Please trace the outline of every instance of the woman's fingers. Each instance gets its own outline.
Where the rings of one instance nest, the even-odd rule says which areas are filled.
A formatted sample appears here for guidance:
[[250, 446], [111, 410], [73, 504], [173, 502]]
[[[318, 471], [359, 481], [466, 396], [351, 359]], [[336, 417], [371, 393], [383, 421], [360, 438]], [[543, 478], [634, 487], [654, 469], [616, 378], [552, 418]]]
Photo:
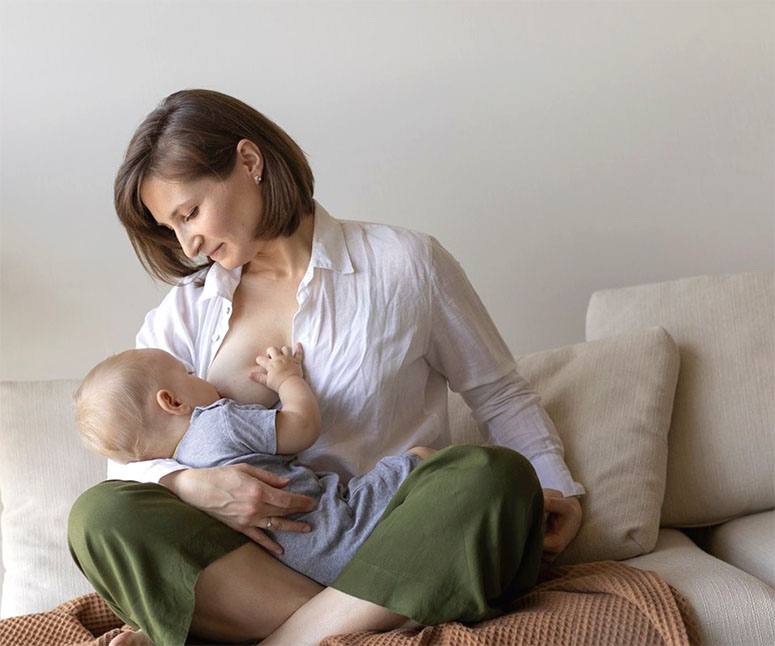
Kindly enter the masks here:
[[287, 477], [280, 476], [272, 472], [246, 463], [235, 465], [239, 470], [246, 472], [249, 475], [261, 481], [274, 487], [283, 487], [287, 485], [289, 481]]
[[267, 489], [264, 493], [263, 501], [270, 510], [266, 515], [287, 515], [297, 513], [313, 511], [317, 506], [317, 501], [307, 496], [284, 491]]
[[285, 491], [278, 488], [288, 485], [288, 480], [269, 471], [245, 463], [238, 465], [240, 469], [264, 483], [271, 486], [263, 487], [261, 501], [268, 506], [274, 506], [277, 510], [264, 515], [285, 515], [295, 513], [311, 511], [317, 507], [317, 501], [310, 497]]
[[[288, 519], [281, 516], [273, 516], [270, 511], [270, 515], [258, 520], [255, 524], [259, 527], [274, 531], [306, 532], [311, 530], [311, 525], [306, 522]], [[271, 522], [271, 527], [266, 526], [268, 521]]]
[[276, 555], [281, 555], [283, 552], [283, 548], [260, 529], [253, 526], [248, 526], [241, 532], [263, 547]]
[[544, 510], [548, 515], [543, 547], [545, 551], [557, 553], [562, 552], [577, 534], [581, 523], [581, 509], [580, 504], [576, 498], [571, 497], [563, 498], [550, 496], [545, 498], [545, 506]]

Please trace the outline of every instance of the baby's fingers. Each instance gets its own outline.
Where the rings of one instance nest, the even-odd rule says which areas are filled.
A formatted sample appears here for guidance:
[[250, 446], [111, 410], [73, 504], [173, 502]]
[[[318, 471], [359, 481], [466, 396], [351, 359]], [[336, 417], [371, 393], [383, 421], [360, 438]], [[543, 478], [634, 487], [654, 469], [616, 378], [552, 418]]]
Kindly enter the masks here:
[[290, 349], [288, 346], [283, 345], [281, 349], [282, 354], [285, 356], [291, 356]]
[[251, 372], [249, 375], [250, 379], [262, 385], [266, 385], [268, 376], [267, 373]]
[[303, 362], [303, 358], [304, 354], [302, 344], [298, 341], [295, 346], [294, 357], [295, 358], [299, 360], [299, 362]]
[[277, 356], [281, 354], [281, 351], [275, 346], [270, 346], [267, 350], [267, 356], [272, 359], [277, 358]]

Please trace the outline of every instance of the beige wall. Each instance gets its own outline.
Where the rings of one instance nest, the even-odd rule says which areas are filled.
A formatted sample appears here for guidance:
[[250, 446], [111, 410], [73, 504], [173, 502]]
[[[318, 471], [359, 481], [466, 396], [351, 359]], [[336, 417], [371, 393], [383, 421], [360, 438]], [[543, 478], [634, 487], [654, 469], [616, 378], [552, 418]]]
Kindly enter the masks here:
[[143, 273], [112, 210], [112, 180], [132, 130], [160, 99], [177, 88], [207, 87], [238, 96], [283, 126], [308, 154], [316, 176], [316, 198], [336, 217], [393, 223], [432, 233], [458, 257], [516, 355], [582, 340], [587, 297], [597, 289], [694, 275], [772, 269], [775, 238], [775, 4], [769, 2], [427, 3], [211, 2], [3, 2], [0, 29], [2, 77], [0, 379], [37, 379], [79, 376], [106, 354], [130, 347], [145, 312], [164, 295]]

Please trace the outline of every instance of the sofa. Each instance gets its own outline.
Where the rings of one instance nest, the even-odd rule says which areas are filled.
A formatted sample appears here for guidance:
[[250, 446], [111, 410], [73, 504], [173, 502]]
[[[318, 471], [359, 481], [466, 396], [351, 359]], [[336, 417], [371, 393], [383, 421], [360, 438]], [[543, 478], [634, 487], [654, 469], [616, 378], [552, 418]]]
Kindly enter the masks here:
[[[588, 493], [580, 498], [585, 517], [577, 537], [554, 563], [563, 565], [610, 559], [656, 573], [682, 594], [694, 609], [704, 645], [775, 645], [775, 273], [753, 272], [732, 275], [702, 276], [593, 292], [587, 305], [585, 342], [516, 357], [519, 371], [537, 393], [563, 440], [566, 464]], [[71, 397], [78, 379], [0, 383], [0, 515], [2, 558], [0, 614], [3, 618], [46, 610], [92, 589], [70, 559], [66, 543], [66, 519], [72, 502], [83, 490], [105, 478], [105, 460], [82, 447], [74, 429]], [[461, 396], [450, 392], [449, 416], [455, 443], [486, 443]]]

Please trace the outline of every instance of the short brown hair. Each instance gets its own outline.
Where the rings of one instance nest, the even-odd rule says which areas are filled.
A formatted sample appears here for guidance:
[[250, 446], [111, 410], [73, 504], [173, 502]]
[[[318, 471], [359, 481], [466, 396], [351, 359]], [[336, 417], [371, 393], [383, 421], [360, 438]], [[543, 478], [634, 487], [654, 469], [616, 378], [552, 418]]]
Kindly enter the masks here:
[[147, 272], [166, 283], [176, 284], [178, 280], [212, 264], [212, 260], [198, 266], [185, 256], [173, 231], [158, 225], [140, 197], [140, 186], [146, 178], [155, 177], [169, 181], [189, 182], [208, 177], [223, 181], [231, 174], [237, 159], [236, 146], [241, 139], [248, 139], [258, 147], [264, 158], [262, 186], [264, 210], [256, 237], [267, 239], [290, 235], [297, 229], [303, 215], [314, 212], [314, 178], [304, 152], [285, 131], [258, 111], [235, 98], [212, 90], [190, 89], [176, 92], [165, 98], [143, 121], [133, 134], [114, 183], [114, 205], [119, 218], [126, 230], [136, 254]]

